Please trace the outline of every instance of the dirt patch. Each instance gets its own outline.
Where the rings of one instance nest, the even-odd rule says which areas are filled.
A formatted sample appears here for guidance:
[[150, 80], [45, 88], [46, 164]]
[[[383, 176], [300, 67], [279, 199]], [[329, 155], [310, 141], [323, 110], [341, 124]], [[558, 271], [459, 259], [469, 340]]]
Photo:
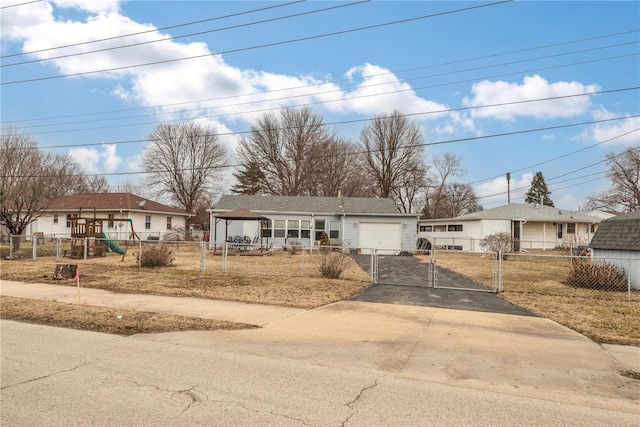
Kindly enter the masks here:
[[28, 299], [8, 296], [1, 296], [0, 301], [1, 310], [0, 317], [3, 319], [61, 327], [128, 336], [143, 333], [155, 333], [194, 330], [232, 330], [256, 328], [252, 325], [217, 320], [196, 318], [116, 308], [98, 307], [43, 300]]

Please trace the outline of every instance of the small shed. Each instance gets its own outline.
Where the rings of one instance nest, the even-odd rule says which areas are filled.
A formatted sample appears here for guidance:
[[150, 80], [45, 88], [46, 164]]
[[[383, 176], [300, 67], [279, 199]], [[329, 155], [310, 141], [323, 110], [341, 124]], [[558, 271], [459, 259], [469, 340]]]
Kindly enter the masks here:
[[594, 259], [601, 260], [616, 265], [628, 273], [632, 289], [640, 289], [640, 211], [630, 213], [610, 218], [601, 222], [599, 227], [593, 237], [589, 246], [592, 250]]

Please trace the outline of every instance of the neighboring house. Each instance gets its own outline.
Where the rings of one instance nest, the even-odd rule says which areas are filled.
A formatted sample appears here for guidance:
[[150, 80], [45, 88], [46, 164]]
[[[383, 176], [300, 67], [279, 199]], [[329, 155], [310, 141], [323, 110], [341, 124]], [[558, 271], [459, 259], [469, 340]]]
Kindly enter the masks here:
[[516, 241], [514, 250], [553, 249], [562, 246], [576, 246], [587, 245], [601, 220], [599, 217], [542, 205], [530, 204], [510, 204], [503, 206], [480, 211], [453, 218], [439, 219], [419, 220], [418, 238], [427, 238], [436, 248], [470, 251], [482, 251], [481, 240], [491, 234], [501, 232], [509, 233]]
[[92, 194], [77, 194], [55, 199], [49, 205], [44, 214], [29, 226], [29, 234], [36, 233], [42, 233], [46, 236], [59, 237], [69, 237], [71, 232], [71, 217], [98, 218], [104, 218], [103, 229], [108, 238], [117, 240], [130, 238], [132, 228], [141, 239], [162, 239], [163, 235], [177, 227], [185, 228], [185, 219], [191, 215], [187, 211], [169, 206], [129, 193], [96, 193]]
[[627, 272], [632, 288], [636, 289], [640, 289], [640, 212], [634, 212], [603, 220], [588, 246], [592, 249], [593, 259], [599, 259], [615, 265]]
[[[215, 243], [219, 245], [225, 241], [225, 228], [228, 227], [227, 236], [247, 236], [250, 241], [258, 241], [262, 229], [262, 239], [275, 246], [283, 246], [288, 242], [295, 240], [306, 246], [316, 245], [325, 230], [333, 242], [342, 242], [352, 248], [361, 248], [365, 253], [369, 249], [384, 249], [392, 251], [409, 250], [415, 249], [416, 245], [417, 214], [400, 214], [389, 199], [374, 198], [269, 196], [237, 195], [224, 195], [214, 209], [210, 209], [211, 217], [211, 246]], [[215, 217], [238, 209], [246, 209], [267, 219], [261, 221], [251, 220], [239, 220], [227, 221]]]

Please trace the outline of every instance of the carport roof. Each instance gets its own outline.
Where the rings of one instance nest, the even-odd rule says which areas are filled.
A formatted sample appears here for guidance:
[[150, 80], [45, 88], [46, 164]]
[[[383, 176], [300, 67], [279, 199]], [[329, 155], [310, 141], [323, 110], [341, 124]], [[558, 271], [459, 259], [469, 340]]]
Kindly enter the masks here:
[[417, 214], [405, 214], [398, 212], [391, 200], [380, 198], [332, 197], [288, 196], [223, 195], [212, 212], [218, 212], [243, 208], [258, 213], [286, 213], [290, 212], [307, 213], [355, 214], [372, 215], [379, 214], [417, 217]]

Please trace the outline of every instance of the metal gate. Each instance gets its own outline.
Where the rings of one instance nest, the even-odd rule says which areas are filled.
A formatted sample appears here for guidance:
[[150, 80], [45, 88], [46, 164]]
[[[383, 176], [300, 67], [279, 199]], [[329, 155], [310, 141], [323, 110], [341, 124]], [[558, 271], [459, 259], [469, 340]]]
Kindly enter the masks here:
[[402, 251], [394, 255], [388, 255], [389, 251], [373, 250], [366, 267], [359, 261], [363, 269], [370, 268], [372, 283], [467, 290], [486, 292], [499, 292], [499, 258], [496, 254], [488, 253], [476, 253], [457, 251], [429, 250]]

